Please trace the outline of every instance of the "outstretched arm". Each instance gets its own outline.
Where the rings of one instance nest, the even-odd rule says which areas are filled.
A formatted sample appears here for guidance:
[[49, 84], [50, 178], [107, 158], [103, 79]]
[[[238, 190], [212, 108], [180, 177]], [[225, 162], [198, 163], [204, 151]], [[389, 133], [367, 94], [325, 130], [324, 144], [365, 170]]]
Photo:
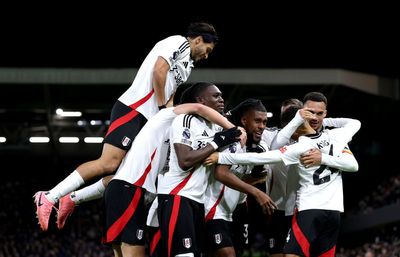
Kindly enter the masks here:
[[290, 142], [290, 139], [299, 126], [303, 124], [305, 120], [306, 121], [310, 120], [312, 117], [312, 113], [306, 109], [302, 109], [298, 110], [295, 116], [285, 127], [281, 129], [271, 143], [271, 150], [279, 149], [280, 148], [286, 145]]
[[290, 140], [291, 137], [296, 130], [304, 121], [298, 110], [295, 116], [285, 127], [280, 130], [271, 143], [271, 149], [273, 150], [278, 149], [283, 146], [288, 144]]
[[210, 121], [214, 123], [219, 125], [225, 129], [229, 129], [235, 126], [230, 122], [223, 116], [219, 113], [213, 109], [204, 105], [196, 103], [189, 103], [187, 104], [183, 104], [179, 105], [174, 108], [174, 112], [178, 115], [180, 114], [184, 114], [188, 113], [197, 114]]
[[279, 150], [277, 150], [259, 153], [214, 153], [205, 159], [204, 165], [211, 165], [216, 163], [229, 165], [236, 164], [250, 164], [259, 165], [273, 163], [282, 162], [282, 154]]
[[265, 213], [272, 214], [273, 210], [277, 208], [277, 207], [270, 197], [268, 195], [257, 188], [245, 182], [240, 179], [234, 174], [229, 170], [229, 166], [225, 165], [217, 165], [215, 169], [214, 174], [215, 178], [222, 183], [231, 188], [247, 194], [251, 195], [255, 198], [262, 208]]
[[354, 172], [358, 171], [359, 166], [357, 161], [351, 151], [346, 147], [339, 156], [332, 156], [328, 154], [322, 154], [318, 149], [313, 149], [302, 155], [300, 159], [301, 163], [307, 167], [312, 166], [317, 166], [322, 164], [334, 168], [349, 172]]

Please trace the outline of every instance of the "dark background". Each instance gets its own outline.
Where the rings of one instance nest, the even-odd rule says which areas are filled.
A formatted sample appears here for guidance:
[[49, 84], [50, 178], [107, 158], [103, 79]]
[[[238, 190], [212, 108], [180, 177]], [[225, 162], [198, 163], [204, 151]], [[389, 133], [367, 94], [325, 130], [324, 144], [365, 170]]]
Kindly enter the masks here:
[[205, 2], [193, 2], [193, 7], [189, 7], [187, 3], [165, 3], [161, 5], [157, 3], [123, 4], [118, 3], [96, 4], [43, 5], [11, 7], [4, 9], [1, 44], [3, 48], [0, 65], [5, 67], [138, 67], [154, 43], [164, 37], [175, 34], [185, 34], [188, 24], [193, 21], [203, 20], [214, 24], [220, 37], [220, 43], [208, 61], [197, 66], [232, 68], [254, 67], [273, 68], [341, 68], [378, 74], [391, 77], [399, 77], [399, 41], [398, 10], [389, 5], [355, 5], [338, 3], [327, 5], [308, 4], [279, 6], [268, 4], [255, 4], [250, 1], [240, 4], [230, 4]]

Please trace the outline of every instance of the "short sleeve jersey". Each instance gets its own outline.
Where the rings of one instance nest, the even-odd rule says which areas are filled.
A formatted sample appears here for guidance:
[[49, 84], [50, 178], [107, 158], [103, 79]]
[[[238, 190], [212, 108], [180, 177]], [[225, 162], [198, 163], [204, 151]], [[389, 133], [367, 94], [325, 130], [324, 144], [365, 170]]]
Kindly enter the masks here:
[[[242, 193], [227, 186], [216, 180], [214, 176], [210, 175], [209, 179], [209, 183], [205, 195], [206, 198], [205, 203], [205, 208], [206, 220], [215, 219], [222, 219], [228, 221], [232, 221], [232, 216], [233, 212], [238, 204]], [[232, 165], [229, 170], [237, 176], [241, 177], [245, 174], [251, 173], [252, 165]], [[240, 143], [237, 142], [224, 149], [223, 152], [234, 153], [240, 153], [245, 152], [245, 149], [241, 147]]]
[[215, 133], [223, 129], [219, 126], [209, 122], [199, 116], [182, 114], [175, 118], [172, 124], [170, 132], [170, 152], [169, 171], [165, 173], [158, 183], [158, 194], [170, 194], [183, 196], [202, 204], [204, 203], [204, 195], [208, 181], [211, 167], [207, 167], [200, 163], [186, 170], [181, 169], [178, 163], [178, 160], [175, 149], [174, 144], [183, 144], [188, 146], [195, 150], [205, 147], [208, 143], [212, 141]]
[[153, 75], [153, 69], [157, 59], [159, 56], [166, 60], [170, 67], [167, 75], [165, 87], [165, 97], [164, 101], [167, 102], [171, 96], [175, 93], [177, 87], [186, 81], [187, 81], [193, 67], [193, 61], [190, 56], [190, 45], [188, 40], [184, 36], [176, 35], [164, 39], [158, 42], [149, 53], [141, 65], [130, 87], [122, 94], [118, 100], [136, 110], [146, 117], [148, 119], [158, 112], [158, 105], [154, 93], [152, 81]]
[[343, 190], [341, 172], [325, 165], [307, 168], [299, 163], [299, 156], [303, 153], [313, 148], [317, 148], [323, 153], [335, 156], [339, 155], [345, 147], [348, 142], [348, 136], [342, 128], [327, 130], [311, 136], [304, 136], [300, 137], [298, 143], [293, 145], [281, 148], [283, 155], [282, 160], [287, 164], [297, 164], [295, 169], [289, 172], [298, 172], [300, 188], [297, 193], [296, 206], [299, 211], [311, 209], [315, 209], [334, 210], [343, 212]]

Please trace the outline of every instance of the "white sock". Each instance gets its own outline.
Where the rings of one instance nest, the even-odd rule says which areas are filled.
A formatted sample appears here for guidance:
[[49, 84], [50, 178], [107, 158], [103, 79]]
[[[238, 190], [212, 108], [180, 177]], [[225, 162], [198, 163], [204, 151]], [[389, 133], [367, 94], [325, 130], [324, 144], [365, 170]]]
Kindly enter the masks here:
[[84, 184], [84, 180], [83, 179], [80, 175], [77, 170], [74, 170], [73, 172], [57, 185], [52, 189], [45, 195], [48, 200], [54, 203], [59, 201], [60, 198], [77, 189], [82, 185]]
[[89, 201], [101, 198], [102, 197], [105, 190], [105, 186], [103, 184], [102, 179], [91, 185], [74, 192], [71, 195], [71, 200], [78, 204]]

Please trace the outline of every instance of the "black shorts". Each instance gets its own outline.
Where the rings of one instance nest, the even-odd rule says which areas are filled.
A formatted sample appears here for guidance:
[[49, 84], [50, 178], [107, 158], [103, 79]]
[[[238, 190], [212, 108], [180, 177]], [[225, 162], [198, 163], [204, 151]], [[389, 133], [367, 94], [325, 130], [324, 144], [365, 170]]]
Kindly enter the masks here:
[[267, 249], [270, 254], [274, 254], [283, 253], [283, 250], [291, 223], [291, 216], [285, 216], [285, 211], [279, 210], [275, 210], [268, 222], [268, 226], [266, 231]]
[[172, 195], [158, 194], [158, 215], [160, 224], [161, 234], [160, 248], [162, 253], [166, 256], [174, 256], [178, 254], [193, 253], [195, 257], [201, 256], [204, 252], [204, 234], [205, 230], [204, 217], [204, 205], [182, 196], [176, 195]]
[[134, 245], [145, 245], [145, 237], [144, 233], [146, 218], [144, 203], [144, 196], [145, 190], [122, 180], [111, 180], [105, 191], [104, 200], [105, 200], [106, 226], [105, 225], [106, 230], [103, 236], [103, 243], [108, 244], [118, 244], [122, 242]]
[[306, 210], [298, 212], [296, 211], [293, 217], [291, 228], [288, 235], [288, 241], [284, 247], [284, 253], [289, 254], [294, 254], [300, 256], [319, 256], [323, 254], [327, 257], [334, 257], [335, 255], [336, 244], [340, 228], [340, 211], [322, 210], [312, 209], [314, 210]]
[[235, 250], [238, 254], [249, 247], [248, 236], [249, 238], [249, 233], [248, 226], [249, 228], [248, 213], [248, 209], [247, 202], [245, 202], [237, 205], [233, 213], [232, 234], [232, 238], [235, 249]]
[[105, 137], [104, 142], [112, 145], [127, 151], [129, 150], [135, 137], [143, 127], [146, 124], [147, 120], [143, 115], [130, 107], [125, 105], [121, 102], [117, 101], [114, 105], [112, 109], [109, 128]]
[[206, 222], [206, 239], [207, 245], [206, 247], [208, 251], [212, 252], [225, 247], [234, 247], [233, 242], [231, 236], [232, 235], [231, 230], [232, 226], [232, 222], [227, 221], [222, 219], [216, 219], [214, 220], [210, 220]]
[[152, 257], [160, 257], [162, 256], [160, 252], [160, 246], [161, 232], [159, 227], [155, 227], [147, 226], [148, 236], [148, 242], [147, 244], [149, 249], [148, 250], [149, 256]]

